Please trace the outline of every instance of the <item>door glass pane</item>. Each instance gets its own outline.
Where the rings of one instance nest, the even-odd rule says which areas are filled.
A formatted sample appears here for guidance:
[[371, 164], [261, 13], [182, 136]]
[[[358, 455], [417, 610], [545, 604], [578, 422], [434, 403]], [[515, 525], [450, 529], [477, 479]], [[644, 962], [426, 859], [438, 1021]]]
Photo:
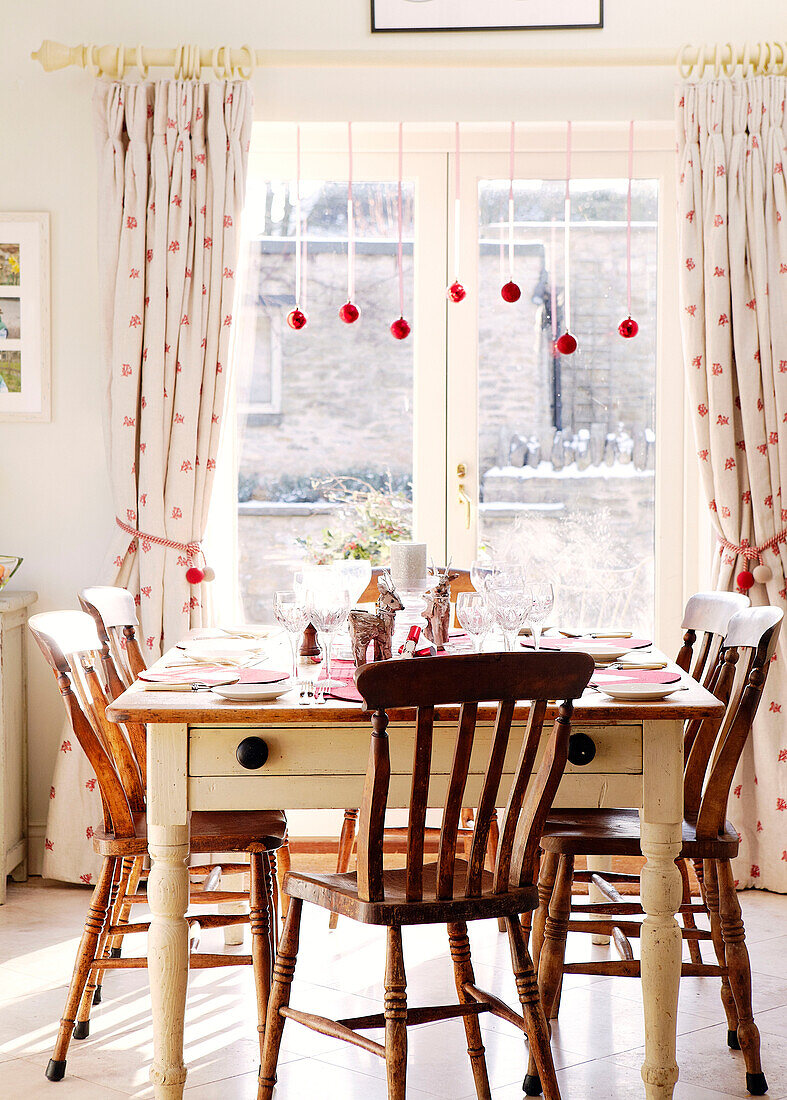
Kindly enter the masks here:
[[632, 197], [632, 315], [640, 326], [636, 338], [623, 339], [617, 326], [627, 315], [626, 272], [626, 179], [572, 180], [570, 287], [571, 327], [579, 345], [574, 355], [562, 356], [554, 348], [554, 337], [564, 331], [564, 181], [515, 181], [515, 279], [523, 294], [516, 304], [504, 303], [499, 290], [508, 280], [508, 180], [484, 180], [479, 189], [479, 542], [500, 553], [509, 548], [533, 560], [533, 569], [556, 581], [557, 616], [568, 628], [614, 627], [648, 632], [653, 630], [657, 227], [658, 181], [635, 180]]
[[[354, 325], [343, 324], [337, 313], [347, 298], [347, 184], [336, 181], [303, 181], [301, 187], [305, 243], [301, 308], [308, 314], [308, 326], [295, 332], [285, 320], [295, 304], [295, 187], [287, 181], [268, 181], [251, 186], [245, 212], [248, 244], [235, 346], [238, 412], [238, 491], [239, 581], [245, 612], [250, 621], [272, 621], [272, 592], [290, 585], [296, 562], [308, 555], [370, 556], [377, 561], [389, 538], [410, 534], [413, 458], [413, 339], [395, 340], [388, 327], [399, 314], [397, 270], [397, 182], [355, 182], [354, 191], [356, 255], [354, 300], [362, 315]], [[414, 187], [406, 182], [403, 189], [405, 316], [412, 318]]]

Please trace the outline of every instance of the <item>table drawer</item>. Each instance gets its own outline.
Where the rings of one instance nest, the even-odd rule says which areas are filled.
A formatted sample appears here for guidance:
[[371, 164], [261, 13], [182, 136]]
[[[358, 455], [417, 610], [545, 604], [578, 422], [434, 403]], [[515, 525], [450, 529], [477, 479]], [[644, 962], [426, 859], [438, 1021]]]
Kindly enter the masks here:
[[[273, 777], [347, 777], [364, 775], [368, 757], [370, 733], [368, 725], [225, 727], [194, 727], [189, 730], [189, 777], [247, 777], [254, 775]], [[582, 766], [569, 764], [566, 773], [639, 775], [642, 771], [642, 727], [637, 724], [598, 727], [577, 724], [573, 731], [588, 734], [597, 746], [594, 760]], [[390, 725], [391, 778], [411, 775], [414, 732], [412, 725]], [[435, 725], [432, 763], [433, 785], [450, 774], [456, 733], [454, 724]], [[489, 756], [494, 728], [489, 724], [477, 728], [470, 768], [470, 775], [483, 775]], [[267, 758], [259, 766], [243, 767], [236, 755], [239, 744], [247, 738], [260, 738], [267, 748]], [[513, 774], [521, 743], [521, 727], [513, 727], [503, 774]]]

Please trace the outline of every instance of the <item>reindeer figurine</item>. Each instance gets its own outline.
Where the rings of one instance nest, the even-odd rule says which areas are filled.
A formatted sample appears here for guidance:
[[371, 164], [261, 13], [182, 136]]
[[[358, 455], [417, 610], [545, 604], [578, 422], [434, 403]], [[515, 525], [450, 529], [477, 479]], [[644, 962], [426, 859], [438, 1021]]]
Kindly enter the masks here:
[[395, 612], [403, 609], [404, 605], [395, 589], [390, 573], [385, 571], [378, 576], [379, 595], [376, 604], [376, 613], [358, 610], [350, 611], [348, 619], [353, 656], [357, 668], [366, 662], [366, 656], [369, 643], [374, 642], [373, 660], [378, 661], [391, 659]]
[[438, 650], [444, 649], [449, 636], [450, 616], [450, 583], [460, 575], [450, 572], [450, 563], [442, 572], [432, 564], [431, 572], [436, 579], [435, 585], [424, 593], [426, 606], [421, 616], [427, 620], [425, 631], [426, 638], [433, 642]]

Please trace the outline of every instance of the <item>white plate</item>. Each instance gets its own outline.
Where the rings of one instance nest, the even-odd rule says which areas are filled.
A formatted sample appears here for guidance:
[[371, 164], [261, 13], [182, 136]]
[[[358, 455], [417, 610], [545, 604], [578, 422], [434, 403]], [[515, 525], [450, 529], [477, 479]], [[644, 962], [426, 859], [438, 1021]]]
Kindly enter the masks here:
[[213, 692], [225, 699], [240, 702], [262, 702], [276, 700], [293, 689], [292, 681], [284, 681], [277, 684], [259, 685], [237, 683], [215, 688]]
[[618, 701], [656, 701], [661, 700], [683, 687], [680, 681], [671, 684], [651, 683], [626, 683], [626, 684], [598, 686], [598, 690]]
[[575, 644], [569, 645], [560, 648], [563, 652], [576, 650], [590, 654], [596, 662], [611, 662], [616, 660], [629, 652], [629, 648], [600, 642], [578, 642]]

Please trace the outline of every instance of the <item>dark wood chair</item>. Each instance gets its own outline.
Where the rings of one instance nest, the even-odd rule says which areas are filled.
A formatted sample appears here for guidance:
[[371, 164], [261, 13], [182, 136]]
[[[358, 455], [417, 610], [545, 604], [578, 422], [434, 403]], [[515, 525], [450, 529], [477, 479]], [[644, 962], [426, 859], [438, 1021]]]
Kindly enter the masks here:
[[[348, 871], [355, 846], [359, 808], [346, 808], [338, 842], [336, 869], [338, 873], [344, 873]], [[450, 587], [451, 599], [455, 606], [457, 596], [460, 592], [475, 591], [471, 581], [469, 570], [451, 570], [457, 574]], [[377, 599], [378, 591], [378, 578], [385, 570], [380, 567], [374, 567], [370, 581], [360, 598], [358, 603], [370, 603]], [[495, 816], [492, 823], [489, 840], [490, 858], [494, 862], [499, 830], [498, 824]], [[471, 836], [472, 809], [466, 808], [463, 812], [462, 820], [464, 836], [468, 841]], [[390, 826], [386, 831], [387, 837], [394, 842], [406, 834], [406, 830]], [[437, 828], [427, 827], [427, 835], [433, 843], [440, 832]], [[339, 914], [332, 912], [329, 918], [329, 929], [336, 929]]]
[[[138, 760], [126, 730], [104, 716], [112, 697], [99, 676], [101, 644], [93, 619], [79, 610], [38, 614], [29, 620], [30, 629], [55, 675], [74, 735], [94, 769], [101, 797], [102, 821], [93, 828], [93, 846], [103, 861], [90, 904], [55, 1045], [45, 1076], [56, 1082], [65, 1076], [67, 1051], [71, 1038], [87, 1038], [97, 975], [108, 969], [147, 966], [147, 958], [110, 957], [107, 946], [118, 936], [147, 930], [148, 921], [118, 924], [108, 914], [116, 915], [121, 904], [146, 903], [146, 894], [129, 891], [132, 865], [141, 862], [147, 850], [144, 783]], [[191, 968], [253, 964], [257, 997], [259, 1042], [262, 1046], [274, 948], [271, 869], [268, 856], [280, 846], [286, 831], [286, 819], [279, 810], [240, 813], [196, 812], [191, 815], [190, 847], [193, 853], [220, 851], [248, 853], [249, 865], [238, 865], [238, 870], [250, 871], [250, 914], [226, 916], [209, 914], [191, 918], [193, 947], [197, 945], [199, 929], [250, 923], [252, 944], [249, 956], [191, 953]], [[191, 890], [191, 902], [204, 904], [243, 899], [246, 895], [210, 890]]]
[[[759, 1034], [752, 1015], [750, 965], [730, 861], [738, 854], [739, 837], [725, 815], [733, 776], [756, 715], [783, 618], [783, 611], [769, 606], [739, 610], [731, 618], [716, 660], [709, 665], [704, 678], [716, 695], [727, 703], [724, 718], [698, 722], [685, 748], [683, 845], [679, 860], [702, 864], [703, 903], [695, 905], [685, 892], [679, 914], [683, 919], [683, 939], [697, 946], [690, 962], [682, 964], [682, 975], [714, 975], [721, 978], [721, 995], [728, 1025], [728, 1045], [744, 1052], [747, 1091], [759, 1096], [768, 1090], [759, 1056]], [[571, 902], [576, 856], [640, 856], [638, 810], [555, 810], [548, 816], [541, 842], [543, 853], [539, 888], [542, 899], [533, 933], [533, 954], [537, 962], [542, 1001], [546, 1014], [554, 1019], [560, 984], [564, 973], [601, 974], [638, 977], [641, 969], [628, 939], [640, 935], [641, 903], [623, 898], [613, 884], [634, 877], [620, 874], [590, 877], [607, 899], [600, 903]], [[567, 931], [611, 935], [621, 960], [606, 960], [566, 964], [564, 959]], [[703, 963], [699, 943], [711, 940], [717, 963]], [[694, 914], [707, 913], [711, 929], [696, 928]]]
[[[540, 833], [564, 770], [571, 727], [572, 700], [582, 694], [593, 671], [593, 661], [586, 653], [498, 653], [364, 665], [356, 674], [357, 685], [372, 716], [371, 746], [360, 816], [357, 872], [341, 874], [288, 873], [283, 886], [291, 901], [275, 964], [258, 1096], [270, 1100], [275, 1082], [277, 1060], [285, 1018], [367, 1049], [386, 1060], [389, 1100], [405, 1100], [407, 1027], [434, 1020], [463, 1017], [478, 1098], [489, 1100], [490, 1092], [478, 1015], [489, 1010], [526, 1032], [548, 1099], [560, 1097], [550, 1050], [548, 1025], [540, 1005], [535, 976], [519, 917], [539, 904], [535, 878]], [[304, 900], [352, 919], [387, 927], [384, 1013], [335, 1021], [289, 1007]], [[403, 925], [446, 923], [459, 1004], [408, 1009], [401, 932]], [[384, 823], [390, 777], [388, 711], [415, 707], [415, 743], [408, 814], [406, 866], [400, 869], [383, 868]], [[466, 921], [502, 917], [506, 922], [522, 1016], [475, 985]], [[431, 780], [442, 790], [443, 782], [431, 773], [434, 720], [443, 721], [450, 715], [435, 708], [459, 704], [453, 763], [445, 792], [437, 863], [424, 862], [424, 827]], [[474, 741], [479, 701], [498, 703], [491, 749], [481, 788], [468, 859], [457, 857], [459, 823]], [[501, 799], [506, 805], [494, 871], [484, 869], [493, 810]], [[532, 775], [549, 698], [563, 698], [538, 773]], [[527, 726], [511, 735], [515, 705], [519, 699], [531, 699]], [[512, 780], [500, 789], [510, 740], [518, 754]], [[385, 1044], [376, 1043], [358, 1032], [384, 1026]]]

